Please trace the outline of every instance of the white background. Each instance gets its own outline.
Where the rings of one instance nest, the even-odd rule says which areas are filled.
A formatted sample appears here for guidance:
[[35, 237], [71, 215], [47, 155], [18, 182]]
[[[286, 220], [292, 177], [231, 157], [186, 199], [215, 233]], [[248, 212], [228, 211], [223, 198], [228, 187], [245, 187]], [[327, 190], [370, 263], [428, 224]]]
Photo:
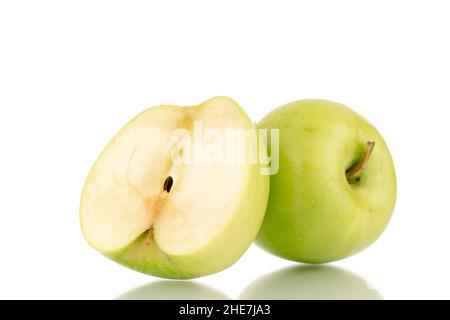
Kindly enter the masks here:
[[[375, 124], [390, 145], [398, 175], [398, 203], [391, 223], [381, 238], [371, 247], [358, 255], [334, 264], [370, 282], [385, 299], [416, 298], [450, 298], [450, 190], [449, 186], [450, 138], [450, 7], [447, 1], [165, 1], [0, 1], [0, 298], [115, 298], [137, 287], [161, 280], [120, 267], [97, 253], [85, 243], [79, 228], [78, 213], [80, 192], [89, 169], [104, 146], [121, 126], [146, 107], [165, 103], [187, 105], [197, 104], [215, 95], [226, 95], [236, 99], [256, 122], [273, 108], [293, 100], [308, 98], [326, 98], [347, 104]], [[251, 283], [266, 274], [296, 264], [268, 255], [254, 246], [240, 260], [226, 271], [194, 281], [235, 299]], [[339, 290], [345, 293], [345, 283]]]

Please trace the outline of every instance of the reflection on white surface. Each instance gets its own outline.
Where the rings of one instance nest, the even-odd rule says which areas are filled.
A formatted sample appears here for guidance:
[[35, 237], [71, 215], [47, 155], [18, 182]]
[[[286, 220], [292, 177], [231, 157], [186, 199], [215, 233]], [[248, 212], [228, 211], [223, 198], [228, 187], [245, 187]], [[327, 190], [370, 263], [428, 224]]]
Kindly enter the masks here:
[[292, 267], [283, 269], [259, 278], [249, 285], [242, 293], [239, 298], [243, 300], [317, 300], [321, 299], [326, 300], [381, 300], [382, 296], [374, 288], [369, 286], [366, 280], [350, 272], [340, 268], [329, 266], [301, 266], [299, 267]]
[[141, 287], [132, 290], [124, 294], [117, 298], [119, 300], [230, 300], [227, 296], [216, 290], [197, 283], [185, 281], [160, 281], [156, 282], [153, 282]]

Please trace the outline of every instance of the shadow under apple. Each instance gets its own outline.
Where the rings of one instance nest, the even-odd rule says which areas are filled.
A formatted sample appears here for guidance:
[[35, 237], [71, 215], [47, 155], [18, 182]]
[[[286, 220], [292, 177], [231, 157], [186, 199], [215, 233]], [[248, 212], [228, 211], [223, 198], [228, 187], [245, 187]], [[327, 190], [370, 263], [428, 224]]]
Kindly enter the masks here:
[[194, 282], [182, 281], [160, 281], [156, 282], [153, 282], [130, 291], [118, 297], [117, 300], [229, 300], [229, 297], [216, 290]]
[[366, 280], [350, 272], [343, 269], [331, 266], [297, 266], [283, 269], [264, 276], [256, 280], [248, 286], [241, 294], [239, 299], [244, 300], [382, 300], [383, 298], [377, 290], [369, 286]]

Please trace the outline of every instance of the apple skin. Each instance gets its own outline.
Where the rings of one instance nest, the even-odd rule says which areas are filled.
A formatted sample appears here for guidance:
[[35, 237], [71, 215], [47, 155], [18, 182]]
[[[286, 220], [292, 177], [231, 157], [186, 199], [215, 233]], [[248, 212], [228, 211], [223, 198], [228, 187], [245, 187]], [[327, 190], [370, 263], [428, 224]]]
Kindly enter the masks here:
[[[199, 250], [192, 253], [180, 255], [168, 254], [159, 248], [155, 240], [149, 242], [147, 233], [142, 234], [129, 244], [119, 250], [111, 251], [105, 251], [98, 248], [90, 241], [83, 227], [83, 218], [80, 214], [80, 224], [86, 241], [106, 257], [124, 266], [146, 274], [169, 279], [192, 279], [212, 274], [224, 270], [236, 262], [245, 252], [254, 240], [262, 223], [268, 199], [270, 176], [260, 174], [262, 164], [249, 164], [250, 168], [243, 181], [235, 181], [244, 191], [238, 201], [238, 205], [227, 224], [210, 242]], [[159, 106], [148, 109], [129, 122], [116, 136], [120, 135], [122, 131], [126, 129], [128, 125], [144, 114], [158, 108], [166, 108], [195, 109], [204, 108], [207, 104], [224, 103], [231, 104], [238, 109], [239, 116], [246, 121], [248, 128], [256, 129], [256, 125], [239, 105], [231, 99], [226, 97], [214, 97], [197, 106]], [[83, 208], [83, 203], [90, 183], [93, 178], [93, 169], [91, 169], [82, 192], [80, 208]], [[109, 144], [99, 157], [108, 152]], [[228, 205], [223, 203], [218, 205]]]
[[[258, 123], [259, 128], [280, 130], [280, 139], [279, 172], [271, 176], [269, 202], [264, 220], [256, 241], [258, 246], [280, 257], [295, 261], [314, 264], [332, 262], [353, 255], [369, 246], [382, 234], [390, 219], [396, 202], [396, 178], [393, 161], [385, 141], [375, 128], [367, 121], [344, 105], [324, 100], [303, 100], [290, 103], [274, 110]], [[345, 172], [361, 159], [365, 146], [370, 141], [375, 142], [375, 148], [357, 182], [349, 183]]]

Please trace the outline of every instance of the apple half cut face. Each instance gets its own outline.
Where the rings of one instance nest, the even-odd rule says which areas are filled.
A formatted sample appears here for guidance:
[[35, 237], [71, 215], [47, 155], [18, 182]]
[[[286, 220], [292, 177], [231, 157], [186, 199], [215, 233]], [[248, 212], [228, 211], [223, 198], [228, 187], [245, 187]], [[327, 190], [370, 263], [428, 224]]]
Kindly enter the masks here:
[[269, 177], [261, 174], [261, 165], [247, 161], [217, 161], [225, 157], [211, 159], [222, 151], [223, 142], [218, 138], [230, 130], [238, 131], [255, 130], [255, 126], [246, 114], [232, 99], [217, 96], [195, 107], [185, 107], [166, 105], [148, 109], [129, 122], [110, 142], [95, 163], [88, 177], [82, 194], [80, 212], [81, 226], [85, 237], [90, 245], [105, 255], [122, 264], [141, 272], [167, 278], [193, 278], [221, 271], [235, 262], [245, 251], [255, 238], [263, 219], [269, 193]]

